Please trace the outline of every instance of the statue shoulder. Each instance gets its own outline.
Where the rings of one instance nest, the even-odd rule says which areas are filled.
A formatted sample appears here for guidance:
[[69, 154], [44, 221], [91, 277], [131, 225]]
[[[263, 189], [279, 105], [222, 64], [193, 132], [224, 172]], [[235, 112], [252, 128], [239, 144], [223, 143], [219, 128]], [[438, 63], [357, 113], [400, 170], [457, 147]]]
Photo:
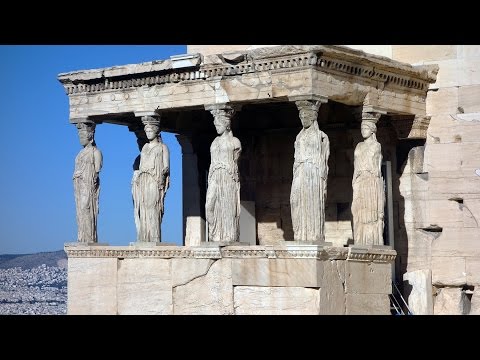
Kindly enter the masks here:
[[241, 143], [239, 139], [235, 137], [233, 137], [232, 141], [233, 139], [234, 148], [236, 149], [241, 148]]
[[210, 149], [211, 147], [211, 149], [215, 147], [218, 141], [219, 137], [215, 137], [211, 144]]
[[162, 143], [162, 149], [166, 152], [167, 152], [168, 154], [169, 150], [168, 146], [164, 143], [162, 141], [161, 145]]
[[153, 154], [158, 154], [162, 153], [165, 148], [163, 142], [160, 142], [152, 144], [148, 150]]
[[300, 131], [296, 136], [296, 141], [299, 141], [304, 135], [304, 130], [303, 127], [301, 131], [300, 129]]
[[318, 130], [322, 138], [324, 138], [329, 139], [327, 134], [323, 131], [319, 129], [320, 130]]

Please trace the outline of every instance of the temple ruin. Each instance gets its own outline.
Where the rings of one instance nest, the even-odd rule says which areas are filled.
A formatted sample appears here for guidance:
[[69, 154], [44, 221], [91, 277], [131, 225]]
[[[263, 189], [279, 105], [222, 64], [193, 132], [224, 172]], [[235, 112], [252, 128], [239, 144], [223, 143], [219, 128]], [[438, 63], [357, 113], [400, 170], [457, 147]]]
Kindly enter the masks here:
[[[132, 133], [132, 140], [146, 138], [143, 129], [147, 119], [156, 119], [161, 131], [175, 133], [182, 150], [182, 178], [169, 181], [183, 181], [183, 246], [170, 245], [167, 240], [111, 246], [88, 241], [65, 245], [68, 256], [68, 314], [391, 314], [391, 301], [397, 283], [406, 299], [411, 294], [411, 313], [433, 313], [432, 272], [435, 285], [435, 262], [441, 260], [426, 252], [443, 229], [426, 216], [428, 193], [438, 180], [427, 175], [425, 146], [432, 113], [428, 111], [427, 94], [437, 79], [439, 66], [433, 63], [413, 65], [343, 46], [283, 46], [230, 48], [190, 46], [189, 53], [151, 62], [60, 74], [59, 79], [66, 91], [70, 105], [70, 122], [78, 127], [109, 123], [127, 127]], [[321, 235], [308, 235], [298, 242], [292, 221], [292, 185], [296, 137], [303, 128], [299, 113], [303, 108], [314, 109], [314, 123], [328, 140], [329, 155], [325, 159], [326, 196], [316, 208], [321, 214], [308, 210], [305, 216], [322, 217]], [[228, 241], [212, 240], [212, 224], [206, 211], [213, 140], [224, 133], [213, 124], [216, 115], [228, 118], [225, 125], [242, 146], [238, 161], [238, 175], [232, 175], [239, 187], [239, 236]], [[354, 237], [352, 208], [355, 147], [375, 132], [378, 170], [375, 190], [379, 200], [371, 205], [356, 205], [355, 209], [376, 206], [375, 219], [379, 218], [377, 239], [358, 243]], [[429, 299], [430, 305], [414, 306], [415, 296]], [[447, 204], [462, 206], [459, 195]], [[235, 199], [232, 195], [227, 195], [223, 209]], [[362, 124], [371, 124], [368, 137]], [[429, 260], [429, 267], [414, 265]], [[422, 251], [413, 253], [412, 248], [420, 246]], [[224, 212], [227, 218], [235, 209]]]

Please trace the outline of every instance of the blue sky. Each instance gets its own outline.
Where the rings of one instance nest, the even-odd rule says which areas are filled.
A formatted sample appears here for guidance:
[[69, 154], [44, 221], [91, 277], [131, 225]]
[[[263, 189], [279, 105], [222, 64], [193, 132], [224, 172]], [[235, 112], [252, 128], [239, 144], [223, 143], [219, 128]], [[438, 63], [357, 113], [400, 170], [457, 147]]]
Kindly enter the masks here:
[[[61, 250], [65, 242], [76, 241], [77, 230], [72, 179], [75, 155], [81, 150], [75, 126], [69, 124], [68, 111], [68, 98], [57, 78], [58, 73], [165, 59], [170, 56], [186, 53], [186, 45], [151, 46], [71, 45], [37, 46], [0, 46], [0, 78], [2, 82], [0, 89], [0, 119], [3, 138], [0, 144], [0, 161], [2, 168], [0, 175], [0, 254], [28, 253]], [[130, 183], [132, 174], [132, 164], [138, 152], [135, 136], [126, 127], [108, 124], [97, 125], [95, 140], [103, 155], [103, 167], [100, 174], [101, 182], [98, 228], [99, 241], [114, 245], [126, 245], [135, 240], [136, 234], [134, 222]], [[182, 243], [181, 152], [174, 134], [162, 133], [163, 140], [169, 146], [171, 159], [171, 185], [165, 198], [165, 213], [162, 224], [162, 242]]]

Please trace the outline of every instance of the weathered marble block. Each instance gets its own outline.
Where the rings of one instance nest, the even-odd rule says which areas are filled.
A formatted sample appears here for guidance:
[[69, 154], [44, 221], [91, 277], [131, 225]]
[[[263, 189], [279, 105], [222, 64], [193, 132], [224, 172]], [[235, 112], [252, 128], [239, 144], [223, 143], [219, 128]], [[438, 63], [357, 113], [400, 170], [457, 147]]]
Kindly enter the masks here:
[[161, 315], [166, 314], [171, 314], [173, 305], [171, 279], [171, 259], [161, 259], [147, 258], [140, 261], [136, 259], [126, 259], [118, 261], [117, 286], [117, 300], [118, 314], [124, 315], [131, 314]]
[[117, 291], [116, 287], [117, 283], [117, 264], [118, 258], [69, 258], [68, 265], [67, 314], [78, 315], [89, 314], [93, 315], [98, 314], [103, 314], [108, 315], [113, 314], [117, 314]]
[[319, 290], [310, 288], [298, 287], [264, 287], [236, 286], [234, 292], [234, 298], [235, 314], [242, 315], [314, 315], [319, 314]]

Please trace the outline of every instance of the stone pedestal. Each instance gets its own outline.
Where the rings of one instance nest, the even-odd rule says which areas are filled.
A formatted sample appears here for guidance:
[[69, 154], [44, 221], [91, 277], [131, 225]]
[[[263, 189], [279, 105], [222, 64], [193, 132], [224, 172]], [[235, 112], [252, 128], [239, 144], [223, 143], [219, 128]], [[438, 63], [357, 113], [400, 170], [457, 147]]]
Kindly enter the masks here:
[[316, 245], [283, 244], [276, 246], [245, 246], [241, 245], [185, 247], [168, 245], [150, 248], [107, 246], [84, 247], [64, 246], [69, 259], [68, 278], [68, 314], [313, 314], [390, 314], [389, 297], [391, 290], [391, 264], [397, 255], [394, 250], [377, 248], [359, 252], [351, 248]]

